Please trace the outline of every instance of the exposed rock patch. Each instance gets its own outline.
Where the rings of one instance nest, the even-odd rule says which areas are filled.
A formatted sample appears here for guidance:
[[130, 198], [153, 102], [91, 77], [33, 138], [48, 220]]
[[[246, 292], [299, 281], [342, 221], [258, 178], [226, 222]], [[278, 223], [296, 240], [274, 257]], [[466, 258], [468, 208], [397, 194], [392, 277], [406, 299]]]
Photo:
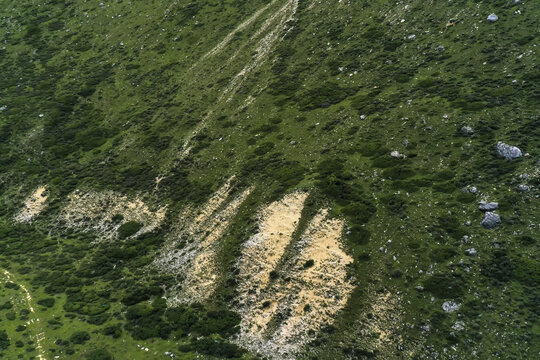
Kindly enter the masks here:
[[219, 272], [216, 266], [216, 251], [219, 245], [218, 242], [224, 233], [230, 222], [237, 212], [240, 206], [250, 193], [252, 189], [246, 189], [238, 196], [233, 200], [209, 222], [206, 230], [206, 234], [196, 246], [196, 254], [191, 263], [191, 267], [187, 271], [182, 288], [177, 296], [169, 300], [170, 303], [176, 303], [180, 302], [189, 303], [206, 299], [211, 296], [215, 288], [216, 281]]
[[504, 143], [499, 141], [497, 145], [497, 150], [499, 155], [509, 160], [519, 158], [523, 155], [522, 154], [521, 150], [517, 147], [510, 145]]
[[46, 193], [46, 186], [40, 186], [30, 195], [26, 199], [23, 207], [14, 217], [14, 221], [26, 223], [31, 222], [33, 218], [40, 214], [47, 206], [46, 201], [48, 197]]
[[484, 228], [491, 229], [496, 227], [501, 223], [501, 219], [499, 215], [488, 211], [487, 213], [486, 211], [484, 218], [481, 223], [481, 224]]
[[[271, 280], [271, 273], [276, 273], [278, 263], [290, 241], [300, 217], [306, 193], [294, 193], [272, 204], [262, 211], [260, 232], [251, 238], [245, 245], [242, 257], [238, 264], [240, 281], [238, 301], [239, 305], [238, 309], [242, 316], [241, 333], [235, 341], [243, 346], [273, 359], [294, 359], [297, 352], [315, 337], [316, 333], [322, 326], [330, 324], [344, 306], [354, 286], [347, 278], [346, 266], [354, 260], [343, 251], [339, 240], [344, 227], [343, 221], [327, 218], [328, 211], [324, 208], [313, 218], [293, 250], [297, 254], [285, 262], [281, 277]], [[285, 223], [277, 221], [285, 211]]]
[[498, 202], [490, 202], [488, 203], [484, 201], [481, 201], [478, 207], [480, 211], [493, 211], [498, 209]]
[[183, 278], [175, 287], [169, 290], [168, 301], [170, 305], [181, 303], [190, 303], [203, 300], [209, 297], [215, 289], [216, 280], [219, 272], [216, 266], [216, 252], [219, 246], [219, 240], [223, 235], [241, 205], [251, 192], [251, 188], [246, 189], [230, 201], [232, 177], [198, 210], [188, 209], [179, 217], [177, 225], [164, 248], [154, 262], [154, 266], [163, 271]]
[[[96, 192], [91, 191], [84, 193], [76, 191], [68, 196], [67, 203], [60, 216], [60, 225], [70, 228], [81, 230], [85, 232], [94, 231], [98, 234], [98, 241], [111, 240], [117, 236], [118, 229], [123, 223], [134, 221], [143, 225], [134, 236], [149, 232], [157, 228], [165, 218], [166, 212], [166, 207], [162, 207], [154, 209], [149, 206], [139, 196], [129, 197], [112, 191]], [[114, 220], [120, 216], [120, 221]]]

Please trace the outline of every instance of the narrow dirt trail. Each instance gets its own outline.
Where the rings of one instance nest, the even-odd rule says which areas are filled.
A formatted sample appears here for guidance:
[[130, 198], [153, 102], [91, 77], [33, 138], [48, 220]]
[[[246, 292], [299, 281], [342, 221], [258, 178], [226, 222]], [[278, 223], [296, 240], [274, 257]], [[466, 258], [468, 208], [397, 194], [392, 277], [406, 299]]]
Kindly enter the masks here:
[[[36, 344], [36, 348], [38, 352], [38, 360], [45, 360], [46, 358], [42, 343], [45, 338], [45, 333], [41, 330], [40, 321], [35, 312], [33, 305], [33, 301], [32, 297], [30, 293], [24, 285], [18, 284], [23, 291], [24, 291], [28, 307], [30, 311], [34, 318], [28, 321], [26, 325], [32, 324], [36, 327], [38, 332], [34, 336]], [[2, 269], [3, 272], [8, 281], [14, 282], [12, 280], [13, 276], [8, 270]]]

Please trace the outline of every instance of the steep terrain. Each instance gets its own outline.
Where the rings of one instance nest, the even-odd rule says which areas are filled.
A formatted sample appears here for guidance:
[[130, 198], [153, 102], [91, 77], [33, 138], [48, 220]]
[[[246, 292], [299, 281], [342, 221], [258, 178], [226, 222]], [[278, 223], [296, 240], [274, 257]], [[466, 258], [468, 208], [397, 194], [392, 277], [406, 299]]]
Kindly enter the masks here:
[[48, 0], [4, 1], [0, 9], [0, 290], [0, 358], [79, 359], [532, 359], [540, 352], [538, 239], [540, 234], [540, 73], [537, 62], [540, 6], [531, 0], [466, 1], [238, 0], [67, 1]]

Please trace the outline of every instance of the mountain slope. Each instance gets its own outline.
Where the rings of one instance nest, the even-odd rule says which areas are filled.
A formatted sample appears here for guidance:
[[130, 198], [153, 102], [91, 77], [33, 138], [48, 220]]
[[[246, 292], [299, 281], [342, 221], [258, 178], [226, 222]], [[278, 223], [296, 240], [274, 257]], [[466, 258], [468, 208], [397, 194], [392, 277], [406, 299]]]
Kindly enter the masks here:
[[[0, 336], [0, 352], [7, 357], [119, 359], [178, 358], [271, 358], [276, 359], [395, 358], [532, 358], [537, 351], [538, 321], [539, 154], [538, 7], [533, 1], [328, 1], [292, 0], [248, 1], [228, 0], [127, 2], [129, 1], [4, 1], [1, 14], [0, 141], [0, 268], [12, 275], [2, 278], [0, 313], [7, 342]], [[492, 227], [481, 225], [486, 212], [502, 219]], [[499, 142], [520, 148], [521, 156], [514, 158], [503, 148]], [[29, 293], [35, 305], [24, 303]]]

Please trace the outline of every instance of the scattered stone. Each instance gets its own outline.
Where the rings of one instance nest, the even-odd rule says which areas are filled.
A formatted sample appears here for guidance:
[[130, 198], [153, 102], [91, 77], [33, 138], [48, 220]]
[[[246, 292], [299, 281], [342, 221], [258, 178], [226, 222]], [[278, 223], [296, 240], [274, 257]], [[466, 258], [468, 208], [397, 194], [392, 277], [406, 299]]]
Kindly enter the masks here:
[[417, 291], [423, 291], [424, 289], [424, 287], [420, 285], [418, 285], [414, 287]]
[[464, 235], [462, 238], [462, 241], [465, 243], [470, 243], [470, 237], [468, 235]]
[[442, 304], [442, 309], [447, 313], [452, 313], [458, 310], [461, 306], [461, 304], [456, 303], [452, 301], [447, 301]]
[[416, 35], [412, 34], [407, 37], [409, 40], [414, 40], [416, 37]]
[[472, 224], [472, 222], [470, 221], [466, 221], [465, 225], [467, 226], [471, 226]]
[[487, 18], [487, 20], [491, 22], [495, 22], [498, 21], [498, 16], [494, 14], [490, 14]]
[[482, 226], [487, 229], [491, 229], [496, 227], [497, 226], [501, 223], [501, 219], [499, 215], [489, 211], [485, 213], [485, 216], [481, 223]]
[[497, 144], [497, 150], [499, 155], [509, 160], [519, 158], [523, 155], [522, 154], [521, 150], [517, 147], [510, 145], [504, 143], [499, 141]]
[[5, 106], [0, 107], [0, 111], [5, 111], [7, 108], [7, 106], [3, 105]]
[[460, 130], [460, 131], [462, 135], [469, 136], [474, 134], [474, 130], [469, 126], [463, 126]]
[[439, 51], [444, 51], [445, 49], [445, 47], [441, 45], [440, 45], [434, 50]]
[[467, 192], [469, 193], [476, 194], [478, 190], [477, 189], [475, 186], [469, 186], [471, 185], [464, 187], [462, 190], [462, 192], [467, 193]]
[[473, 256], [477, 254], [477, 250], [474, 248], [470, 248], [472, 249], [466, 249], [465, 251], [468, 255]]
[[453, 330], [457, 331], [461, 331], [465, 329], [465, 323], [462, 321], [457, 321], [452, 327]]
[[407, 147], [409, 145], [409, 141], [405, 139], [405, 140], [402, 141], [403, 146]]
[[517, 186], [517, 190], [521, 192], [528, 192], [530, 191], [530, 187], [529, 186], [524, 184], [521, 184]]
[[480, 211], [493, 211], [498, 209], [498, 202], [494, 202], [486, 203], [485, 201], [481, 201], [478, 207]]
[[400, 158], [404, 157], [404, 155], [400, 153], [398, 152], [400, 151], [395, 150], [390, 153], [390, 155], [391, 157], [396, 158]]

